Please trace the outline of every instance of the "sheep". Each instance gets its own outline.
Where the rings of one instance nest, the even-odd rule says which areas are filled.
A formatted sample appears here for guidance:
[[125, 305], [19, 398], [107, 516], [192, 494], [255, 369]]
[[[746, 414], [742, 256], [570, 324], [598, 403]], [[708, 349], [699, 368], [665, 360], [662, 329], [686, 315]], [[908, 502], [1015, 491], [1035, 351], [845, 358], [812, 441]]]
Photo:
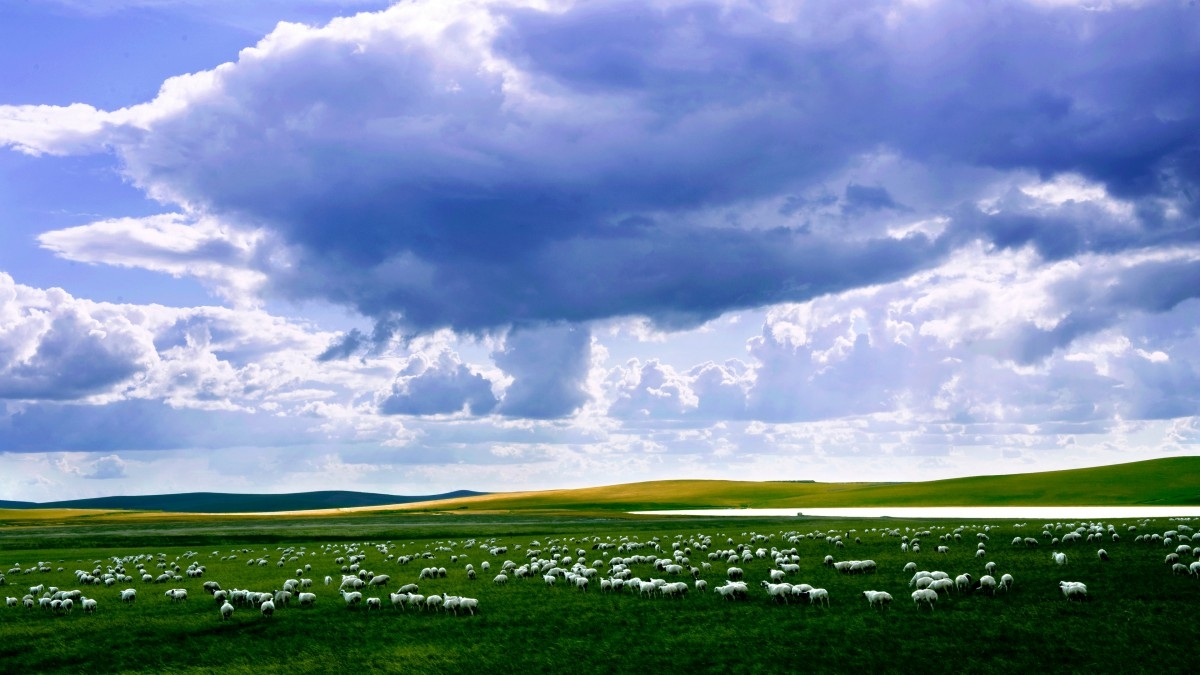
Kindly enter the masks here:
[[724, 598], [729, 600], [744, 599], [748, 596], [748, 589], [745, 582], [735, 581], [727, 581], [724, 585], [714, 588], [714, 592], [718, 593]]
[[475, 611], [478, 607], [478, 600], [474, 598], [469, 598], [463, 597], [459, 599], [459, 608], [466, 610], [472, 615], [474, 615]]
[[331, 584], [333, 580], [331, 576], [326, 576], [324, 579], [324, 585], [328, 586], [331, 585]]
[[769, 576], [770, 582], [775, 583], [779, 583], [783, 581], [786, 574], [781, 570], [773, 569], [769, 571]]
[[398, 589], [398, 593], [416, 593], [419, 589], [418, 585], [414, 583], [410, 583], [402, 586]]
[[766, 590], [768, 595], [773, 599], [777, 600], [782, 598], [786, 604], [788, 601], [788, 597], [791, 593], [793, 585], [785, 583], [773, 583], [766, 581], [762, 581], [761, 584]]
[[316, 596], [314, 593], [306, 592], [301, 592], [297, 597], [300, 606], [311, 606], [315, 604]]
[[366, 605], [367, 611], [378, 610], [382, 608], [381, 600], [377, 597], [370, 597], [366, 599]]
[[1172, 573], [1177, 575], [1188, 574], [1188, 568], [1184, 565], [1180, 563], [1176, 563], [1172, 565]]
[[368, 586], [381, 587], [385, 586], [389, 583], [390, 579], [390, 575], [378, 575], [371, 578], [370, 582], [368, 582]]
[[127, 603], [133, 603], [136, 599], [136, 589], [130, 588], [122, 591], [119, 596], [121, 601]]
[[909, 562], [903, 567], [903, 572], [907, 573], [916, 571], [917, 567], [915, 562]]
[[347, 606], [351, 607], [361, 602], [363, 598], [361, 592], [355, 591], [351, 592], [341, 591], [342, 595]]
[[165, 592], [164, 596], [171, 598], [173, 602], [183, 601], [187, 601], [187, 590], [180, 588], [178, 589], [171, 589]]
[[1086, 585], [1080, 582], [1076, 582], [1060, 581], [1059, 585], [1062, 592], [1068, 601], [1074, 600], [1085, 601], [1087, 598], [1087, 590]]
[[1006, 591], [1006, 594], [1010, 589], [1014, 580], [1011, 574], [1005, 573], [1007, 574], [1002, 575], [998, 585]]
[[6, 597], [6, 606], [10, 607], [14, 607], [18, 606], [18, 599], [15, 597]]
[[928, 588], [937, 592], [945, 592], [948, 594], [949, 590], [954, 586], [954, 581], [950, 579], [933, 579], [929, 585]]
[[498, 585], [503, 585], [507, 584], [508, 580], [507, 574], [500, 573], [494, 577], [493, 582]]
[[587, 592], [589, 581], [587, 577], [583, 576], [578, 576], [574, 578], [574, 584], [576, 588]]
[[1165, 564], [1170, 565], [1178, 563], [1179, 557], [1177, 553], [1170, 553], [1165, 558]]
[[[697, 592], [703, 592], [707, 589], [708, 585], [706, 580], [701, 579], [697, 579], [694, 583], [695, 588]], [[1198, 562], [1193, 564], [1200, 567], [1200, 562]], [[15, 597], [13, 600], [15, 601]]]
[[937, 592], [930, 589], [918, 589], [911, 594], [915, 604], [919, 608], [922, 603], [928, 606], [932, 612], [934, 605], [938, 597]]
[[275, 610], [275, 604], [270, 600], [265, 600], [260, 606], [260, 611], [264, 617], [272, 617]]
[[224, 602], [219, 609], [221, 620], [226, 620], [231, 618], [234, 611], [234, 606], [228, 602]]
[[888, 607], [892, 601], [892, 597], [888, 592], [869, 590], [863, 592], [863, 596], [868, 600], [869, 604], [872, 608], [879, 607], [881, 608]]
[[727, 570], [727, 576], [730, 581], [740, 581], [744, 577], [744, 573], [742, 569], [738, 567], [729, 567]]
[[292, 595], [292, 591], [282, 590], [275, 593], [274, 598], [274, 603], [281, 607], [286, 607], [290, 602]]
[[1056, 564], [1061, 566], [1067, 564], [1067, 557], [1065, 553], [1053, 552], [1052, 555], [1052, 559]]
[[1189, 574], [1192, 576], [1200, 576], [1200, 561], [1196, 561], [1189, 565]]
[[215, 581], [208, 581], [203, 584], [203, 589], [211, 595], [215, 594], [217, 591], [221, 590], [219, 583]]
[[441, 607], [443, 603], [443, 598], [438, 595], [429, 595], [425, 600], [425, 607], [431, 609], [435, 610]]
[[814, 588], [805, 593], [808, 597], [810, 605], [812, 604], [823, 603], [827, 608], [829, 605], [829, 595], [827, 590], [823, 588]]
[[216, 591], [213, 595], [214, 602], [219, 604], [225, 601], [228, 597], [227, 592], [222, 590], [220, 591]]
[[994, 575], [996, 571], [997, 566], [995, 562], [989, 562], [984, 566], [986, 574]]

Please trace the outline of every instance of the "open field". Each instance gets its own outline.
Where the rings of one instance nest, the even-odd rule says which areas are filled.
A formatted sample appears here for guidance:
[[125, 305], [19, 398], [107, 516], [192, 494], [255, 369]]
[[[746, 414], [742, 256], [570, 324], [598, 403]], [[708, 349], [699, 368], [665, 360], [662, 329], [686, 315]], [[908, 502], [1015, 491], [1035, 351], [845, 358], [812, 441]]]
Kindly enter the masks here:
[[[95, 614], [0, 606], [0, 660], [6, 672], [313, 672], [384, 671], [445, 672], [631, 672], [929, 671], [1010, 672], [1017, 670], [1124, 671], [1185, 669], [1191, 665], [1178, 648], [1194, 639], [1200, 579], [1172, 574], [1163, 557], [1179, 543], [1134, 542], [1135, 535], [1178, 530], [1183, 523], [1112, 520], [1119, 542], [1105, 528], [1102, 541], [1052, 545], [1070, 526], [1042, 535], [1043, 523], [974, 523], [890, 520], [629, 518], [400, 514], [364, 514], [351, 517], [71, 521], [0, 528], [0, 570], [8, 574], [0, 595], [20, 598], [36, 584], [78, 590], [99, 602]], [[600, 590], [614, 557], [671, 558], [675, 542], [690, 566], [712, 565], [699, 573], [711, 588], [674, 599]], [[240, 605], [229, 621], [220, 621], [217, 604], [201, 588], [205, 581], [218, 581], [224, 589], [275, 591], [307, 564], [317, 598], [316, 606], [280, 608], [271, 619]], [[904, 565], [911, 560], [922, 570], [981, 576], [988, 560], [1015, 578], [1011, 592], [947, 593], [932, 611], [915, 607]], [[519, 566], [558, 555], [576, 558], [582, 548], [585, 564], [601, 563], [585, 592], [560, 579], [549, 588], [538, 573], [500, 585], [491, 581], [506, 559]], [[830, 607], [772, 601], [759, 585], [777, 565], [770, 552], [795, 549], [800, 569], [787, 580], [829, 590]], [[350, 548], [366, 555], [361, 568], [392, 577], [387, 588], [364, 593], [382, 598], [384, 610], [348, 609], [335, 591]], [[160, 575], [159, 561], [186, 569], [191, 562], [205, 566], [204, 577], [144, 584], [131, 557], [122, 565], [137, 581], [85, 586], [71, 573], [116, 567], [113, 557], [139, 556], [150, 574]], [[476, 616], [392, 608], [387, 592], [414, 581], [423, 595], [446, 593], [479, 599]], [[726, 577], [726, 552], [711, 561], [708, 554], [740, 548], [767, 556], [738, 562], [750, 586], [747, 600], [727, 602], [711, 590]], [[827, 554], [840, 560], [875, 559], [877, 573], [849, 576], [821, 563]], [[1058, 589], [1059, 580], [1083, 581], [1089, 588], [1089, 602], [1067, 602]], [[689, 581], [691, 575], [670, 576], [647, 561], [629, 564], [633, 577]], [[887, 610], [871, 609], [860, 593], [867, 589], [887, 591], [896, 599]], [[920, 553], [901, 551], [902, 537], [922, 532]], [[422, 567], [446, 567], [445, 578], [417, 580]], [[186, 588], [190, 599], [175, 604], [163, 595], [168, 588]], [[117, 598], [123, 588], [137, 588], [137, 602], [123, 605]], [[1069, 563], [1061, 568], [1051, 560], [1051, 549], [1066, 551]], [[1038, 547], [1011, 546], [1013, 536], [1036, 538]], [[480, 570], [478, 580], [467, 579], [467, 563]], [[20, 573], [40, 562], [50, 571]], [[1112, 560], [1102, 563], [1095, 552], [1106, 548]], [[402, 555], [430, 556], [399, 565]], [[826, 539], [841, 534], [844, 549]], [[986, 557], [974, 557], [981, 540]]]

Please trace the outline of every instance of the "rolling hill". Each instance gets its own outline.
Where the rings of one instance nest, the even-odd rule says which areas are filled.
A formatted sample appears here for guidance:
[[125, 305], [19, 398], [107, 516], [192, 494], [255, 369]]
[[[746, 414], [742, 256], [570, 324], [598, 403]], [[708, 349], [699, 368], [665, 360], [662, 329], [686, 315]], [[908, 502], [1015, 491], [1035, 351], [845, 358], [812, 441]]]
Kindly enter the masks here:
[[1174, 457], [1111, 466], [1022, 474], [971, 477], [922, 482], [876, 483], [762, 482], [702, 480], [657, 481], [578, 489], [493, 494], [408, 505], [404, 510], [539, 511], [569, 510], [624, 511], [664, 509], [914, 506], [1072, 506], [1200, 505], [1200, 457]]
[[188, 493], [157, 495], [103, 497], [43, 503], [0, 501], [0, 509], [68, 509], [158, 511], [177, 513], [216, 513], [271, 512], [325, 509], [335, 509], [400, 504], [481, 496], [487, 493], [460, 490], [447, 493], [425, 496], [405, 496], [347, 491], [325, 491], [279, 494]]

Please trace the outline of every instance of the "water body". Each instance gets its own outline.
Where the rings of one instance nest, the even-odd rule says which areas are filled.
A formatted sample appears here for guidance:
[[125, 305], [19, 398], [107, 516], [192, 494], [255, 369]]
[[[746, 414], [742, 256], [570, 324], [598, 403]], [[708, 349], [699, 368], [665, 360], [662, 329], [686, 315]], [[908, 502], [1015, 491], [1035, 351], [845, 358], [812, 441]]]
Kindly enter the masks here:
[[704, 509], [636, 511], [631, 513], [642, 515], [676, 515], [730, 517], [785, 517], [808, 516], [854, 518], [928, 518], [978, 520], [991, 519], [1014, 520], [1076, 520], [1080, 519], [1099, 520], [1126, 518], [1159, 518], [1200, 517], [1200, 506], [1055, 506], [961, 507], [882, 507], [860, 508], [780, 508]]

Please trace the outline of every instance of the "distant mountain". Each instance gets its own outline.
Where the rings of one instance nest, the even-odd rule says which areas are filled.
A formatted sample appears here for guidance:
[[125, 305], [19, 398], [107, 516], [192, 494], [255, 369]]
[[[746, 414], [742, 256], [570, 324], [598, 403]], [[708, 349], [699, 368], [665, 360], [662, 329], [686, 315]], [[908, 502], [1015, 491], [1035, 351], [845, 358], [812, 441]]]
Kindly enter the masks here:
[[117, 496], [39, 503], [0, 500], [0, 509], [37, 509], [60, 508], [83, 509], [113, 509], [147, 511], [208, 513], [269, 512], [404, 504], [484, 495], [489, 493], [460, 490], [442, 494], [423, 496], [406, 496], [348, 491], [326, 491], [280, 494], [240, 494], [203, 492], [159, 495]]

